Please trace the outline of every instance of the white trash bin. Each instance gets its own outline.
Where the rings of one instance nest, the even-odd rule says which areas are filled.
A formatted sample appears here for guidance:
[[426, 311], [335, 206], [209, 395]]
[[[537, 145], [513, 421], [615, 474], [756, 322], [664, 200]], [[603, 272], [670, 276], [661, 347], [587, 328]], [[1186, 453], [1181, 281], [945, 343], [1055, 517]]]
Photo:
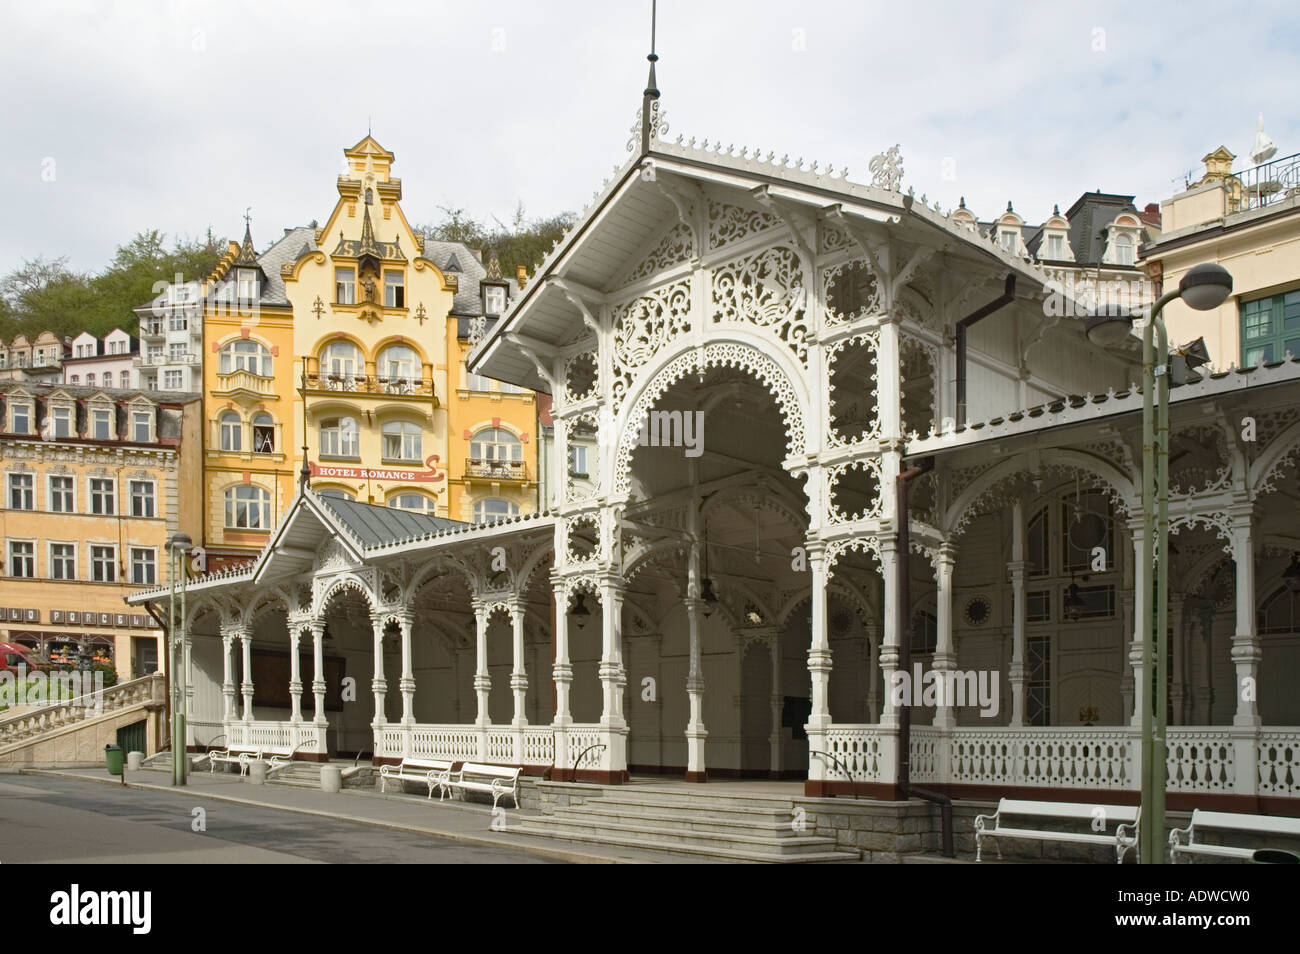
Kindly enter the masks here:
[[268, 766], [267, 762], [259, 761], [250, 762], [249, 766], [248, 777], [249, 782], [256, 785], [266, 784]]
[[321, 791], [329, 793], [337, 793], [341, 791], [342, 785], [342, 771], [340, 766], [331, 764], [327, 764], [321, 767], [320, 781], [321, 779]]
[[144, 758], [144, 753], [137, 751], [127, 752], [127, 769], [130, 771], [137, 771], [141, 770]]

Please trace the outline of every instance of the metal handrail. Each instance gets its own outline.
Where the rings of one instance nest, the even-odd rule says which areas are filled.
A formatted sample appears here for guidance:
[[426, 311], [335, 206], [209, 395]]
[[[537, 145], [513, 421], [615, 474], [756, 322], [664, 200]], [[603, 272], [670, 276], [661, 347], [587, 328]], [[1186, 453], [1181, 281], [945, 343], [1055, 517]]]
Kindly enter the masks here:
[[[296, 752], [306, 746], [313, 746], [317, 743], [315, 739], [301, 741], [297, 746], [296, 745], [286, 758], [286, 761], [281, 764], [273, 764], [268, 766], [267, 773], [268, 779], [272, 772], [286, 768], [293, 765]], [[272, 761], [279, 757], [273, 755]]]
[[584, 748], [575, 760], [571, 771], [575, 781], [579, 764], [589, 751], [596, 749], [604, 749], [608, 747], [603, 743], [595, 743]]
[[820, 751], [810, 751], [810, 756], [822, 757], [831, 761], [844, 773], [852, 788], [852, 792], [854, 800], [858, 800], [857, 785], [857, 780], [852, 778], [851, 770], [848, 765], [832, 753]]

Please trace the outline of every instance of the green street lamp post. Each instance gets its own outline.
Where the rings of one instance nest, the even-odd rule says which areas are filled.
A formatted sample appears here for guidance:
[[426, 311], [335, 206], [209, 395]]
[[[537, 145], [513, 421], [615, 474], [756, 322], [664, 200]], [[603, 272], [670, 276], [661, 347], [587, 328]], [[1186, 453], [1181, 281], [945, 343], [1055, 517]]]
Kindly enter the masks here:
[[[1142, 475], [1143, 550], [1137, 585], [1145, 596], [1145, 618], [1137, 622], [1142, 658], [1149, 666], [1150, 697], [1141, 712], [1141, 815], [1139, 854], [1145, 864], [1165, 863], [1164, 840], [1167, 770], [1166, 744], [1168, 647], [1167, 628], [1168, 601], [1169, 399], [1171, 358], [1166, 329], [1160, 315], [1167, 303], [1180, 298], [1190, 307], [1199, 311], [1217, 308], [1232, 292], [1232, 277], [1222, 266], [1205, 262], [1187, 271], [1175, 291], [1166, 292], [1152, 305], [1143, 330], [1143, 452]], [[1111, 347], [1125, 340], [1132, 331], [1133, 316], [1121, 307], [1104, 307], [1087, 320], [1086, 333], [1094, 343]]]
[[[188, 772], [186, 714], [187, 695], [185, 655], [186, 629], [186, 581], [185, 564], [192, 541], [188, 534], [174, 533], [165, 544], [170, 555], [169, 576], [169, 602], [168, 653], [171, 691], [171, 741], [173, 760], [173, 785], [186, 785]], [[176, 597], [179, 584], [179, 603]]]

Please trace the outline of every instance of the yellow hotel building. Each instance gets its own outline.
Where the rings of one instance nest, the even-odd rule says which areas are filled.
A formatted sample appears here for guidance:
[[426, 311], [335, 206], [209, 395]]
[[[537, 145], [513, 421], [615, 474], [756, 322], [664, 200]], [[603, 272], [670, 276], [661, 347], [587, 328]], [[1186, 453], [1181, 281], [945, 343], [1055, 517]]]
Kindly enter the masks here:
[[525, 279], [505, 280], [464, 244], [428, 241], [413, 229], [401, 208], [402, 182], [390, 174], [395, 155], [368, 136], [345, 152], [349, 171], [336, 179], [338, 198], [324, 225], [292, 228], [260, 255], [247, 228], [242, 245], [233, 244], [206, 284], [203, 296], [204, 405], [208, 424], [204, 456], [205, 519], [204, 548], [208, 570], [247, 560], [263, 547], [297, 488], [304, 459], [313, 491], [469, 522], [534, 511], [537, 499], [536, 395], [467, 374], [463, 358]]

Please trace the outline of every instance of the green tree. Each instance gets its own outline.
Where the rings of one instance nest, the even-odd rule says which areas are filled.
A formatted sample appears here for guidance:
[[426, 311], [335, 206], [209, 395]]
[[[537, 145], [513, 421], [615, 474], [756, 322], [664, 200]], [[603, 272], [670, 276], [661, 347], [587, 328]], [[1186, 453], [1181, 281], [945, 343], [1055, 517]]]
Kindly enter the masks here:
[[510, 222], [504, 223], [495, 218], [492, 227], [485, 226], [462, 208], [439, 207], [444, 216], [438, 224], [423, 226], [417, 229], [433, 240], [461, 242], [471, 248], [482, 250], [485, 264], [494, 256], [499, 260], [503, 277], [513, 278], [519, 265], [524, 265], [529, 275], [575, 220], [575, 214], [566, 212], [545, 218], [528, 218], [520, 201]]

